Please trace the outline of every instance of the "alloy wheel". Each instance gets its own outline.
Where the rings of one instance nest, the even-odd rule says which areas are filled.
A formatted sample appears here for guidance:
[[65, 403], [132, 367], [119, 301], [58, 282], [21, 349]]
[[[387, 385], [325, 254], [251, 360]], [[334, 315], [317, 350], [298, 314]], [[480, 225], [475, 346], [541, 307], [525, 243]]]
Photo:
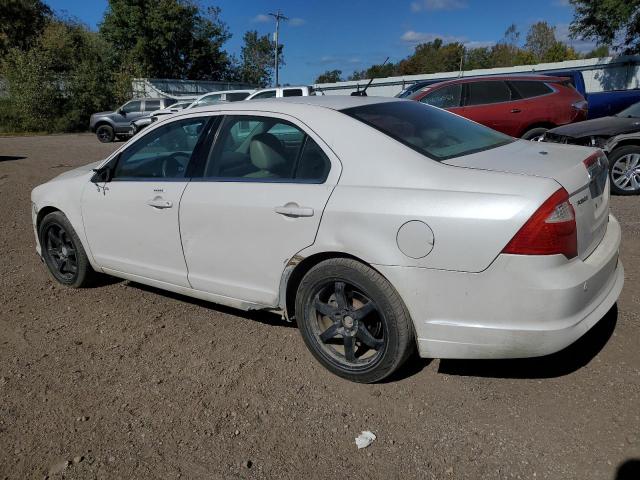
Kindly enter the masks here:
[[54, 274], [63, 280], [70, 282], [76, 276], [78, 269], [78, 262], [76, 249], [69, 235], [61, 225], [56, 224], [52, 224], [47, 227], [44, 233], [46, 253], [51, 267]]
[[622, 190], [631, 192], [640, 190], [640, 153], [631, 153], [622, 156], [617, 160], [611, 168], [611, 179], [616, 186]]
[[378, 361], [384, 352], [386, 344], [386, 334], [382, 315], [374, 302], [356, 287], [343, 281], [334, 281], [326, 284], [322, 287], [315, 297], [311, 307], [312, 329], [324, 354], [341, 364], [350, 367], [365, 367]]

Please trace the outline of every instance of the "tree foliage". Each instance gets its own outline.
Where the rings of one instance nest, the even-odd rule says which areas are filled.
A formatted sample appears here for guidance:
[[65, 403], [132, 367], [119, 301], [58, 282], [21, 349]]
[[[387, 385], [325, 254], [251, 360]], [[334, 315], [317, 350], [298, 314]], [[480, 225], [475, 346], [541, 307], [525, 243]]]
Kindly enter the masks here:
[[117, 64], [134, 66], [145, 76], [154, 78], [207, 79], [218, 80], [226, 78], [229, 74], [230, 60], [227, 54], [222, 48], [224, 43], [231, 37], [226, 25], [220, 18], [220, 8], [210, 7], [203, 11], [196, 3], [190, 0], [110, 0], [108, 8], [100, 28], [101, 35], [111, 44], [115, 54]]
[[17, 48], [23, 50], [29, 48], [41, 33], [52, 14], [51, 9], [40, 0], [0, 0], [0, 58], [4, 57], [11, 48]]
[[[244, 43], [241, 49], [241, 55], [240, 64], [236, 66], [236, 78], [241, 81], [262, 87], [265, 87], [271, 84], [274, 71], [274, 51], [275, 45], [269, 35], [260, 36], [256, 30], [252, 30], [246, 32], [243, 38]], [[284, 58], [282, 54], [283, 47], [280, 43], [279, 47], [279, 61], [280, 65], [284, 65]]]
[[30, 49], [11, 48], [3, 60], [2, 70], [8, 89], [8, 101], [3, 101], [0, 110], [0, 123], [4, 129], [39, 131], [74, 131], [86, 129], [90, 113], [106, 108], [111, 103], [110, 74], [108, 59], [109, 47], [99, 35], [86, 29], [83, 25], [68, 20], [50, 19]]
[[318, 76], [314, 82], [315, 83], [334, 83], [342, 81], [342, 70], [328, 70]]
[[595, 40], [601, 45], [615, 45], [620, 52], [627, 54], [640, 53], [640, 0], [570, 0], [575, 11], [573, 20], [570, 26], [570, 31], [573, 36], [578, 38]]

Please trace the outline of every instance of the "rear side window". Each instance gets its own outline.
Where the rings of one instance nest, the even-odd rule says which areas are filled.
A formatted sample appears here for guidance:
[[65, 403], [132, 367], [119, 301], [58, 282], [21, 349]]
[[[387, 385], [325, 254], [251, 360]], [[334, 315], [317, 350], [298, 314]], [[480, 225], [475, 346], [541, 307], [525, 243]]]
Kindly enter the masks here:
[[249, 92], [236, 92], [234, 93], [227, 93], [226, 96], [226, 100], [230, 102], [239, 101], [243, 100], [249, 96]]
[[513, 138], [443, 110], [413, 101], [395, 101], [366, 105], [342, 110], [342, 112], [374, 128], [426, 156], [438, 161], [486, 150], [511, 143]]
[[461, 95], [462, 89], [462, 85], [458, 84], [456, 85], [452, 85], [434, 90], [421, 99], [420, 102], [441, 108], [451, 108], [460, 106]]
[[519, 95], [523, 99], [536, 97], [552, 93], [553, 90], [546, 84], [540, 81], [511, 81], [510, 84]]
[[303, 93], [301, 89], [284, 89], [283, 94], [284, 97], [303, 96]]
[[480, 81], [467, 83], [467, 96], [465, 104], [468, 106], [488, 104], [510, 101], [511, 99], [511, 92], [505, 82], [501, 81]]
[[276, 97], [276, 91], [274, 90], [269, 90], [256, 94], [253, 98], [253, 99], [272, 98]]
[[149, 112], [150, 111], [154, 111], [160, 109], [161, 104], [160, 100], [145, 100], [145, 111]]

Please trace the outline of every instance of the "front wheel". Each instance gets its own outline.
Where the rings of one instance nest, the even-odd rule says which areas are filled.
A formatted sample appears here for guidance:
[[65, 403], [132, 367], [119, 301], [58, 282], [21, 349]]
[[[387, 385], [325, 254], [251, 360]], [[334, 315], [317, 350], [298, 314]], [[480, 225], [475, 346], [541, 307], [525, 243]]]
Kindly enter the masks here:
[[640, 194], [640, 146], [630, 145], [632, 146], [624, 146], [613, 150], [608, 157], [610, 165], [610, 183], [612, 193], [620, 195], [635, 195]]
[[355, 382], [370, 383], [380, 381], [391, 374], [404, 363], [415, 347], [412, 323], [403, 301], [390, 283], [376, 271], [355, 260], [342, 258], [325, 260], [314, 267], [303, 277], [297, 292], [295, 310], [299, 328], [306, 345], [317, 360], [334, 374]]
[[45, 216], [41, 222], [38, 229], [40, 243], [43, 258], [52, 276], [61, 284], [75, 288], [81, 288], [89, 285], [96, 275], [89, 262], [82, 245], [75, 231], [66, 217], [62, 212], [56, 211]]
[[115, 133], [113, 128], [109, 125], [100, 125], [96, 131], [96, 135], [98, 139], [101, 143], [109, 143], [113, 141], [115, 137]]
[[548, 129], [543, 127], [537, 127], [529, 130], [524, 133], [521, 138], [525, 140], [536, 141], [540, 141], [540, 140], [544, 134]]

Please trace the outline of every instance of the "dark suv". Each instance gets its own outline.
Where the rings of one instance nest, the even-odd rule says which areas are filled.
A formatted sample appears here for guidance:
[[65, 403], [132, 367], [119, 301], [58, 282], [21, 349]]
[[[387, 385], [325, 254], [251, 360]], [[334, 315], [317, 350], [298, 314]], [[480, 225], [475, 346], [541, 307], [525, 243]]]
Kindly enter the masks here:
[[106, 143], [111, 142], [117, 137], [119, 138], [132, 135], [131, 122], [144, 115], [153, 111], [166, 108], [176, 102], [176, 99], [164, 98], [146, 98], [142, 99], [133, 99], [123, 105], [115, 111], [99, 112], [90, 116], [90, 128], [92, 132], [95, 132], [100, 142]]

